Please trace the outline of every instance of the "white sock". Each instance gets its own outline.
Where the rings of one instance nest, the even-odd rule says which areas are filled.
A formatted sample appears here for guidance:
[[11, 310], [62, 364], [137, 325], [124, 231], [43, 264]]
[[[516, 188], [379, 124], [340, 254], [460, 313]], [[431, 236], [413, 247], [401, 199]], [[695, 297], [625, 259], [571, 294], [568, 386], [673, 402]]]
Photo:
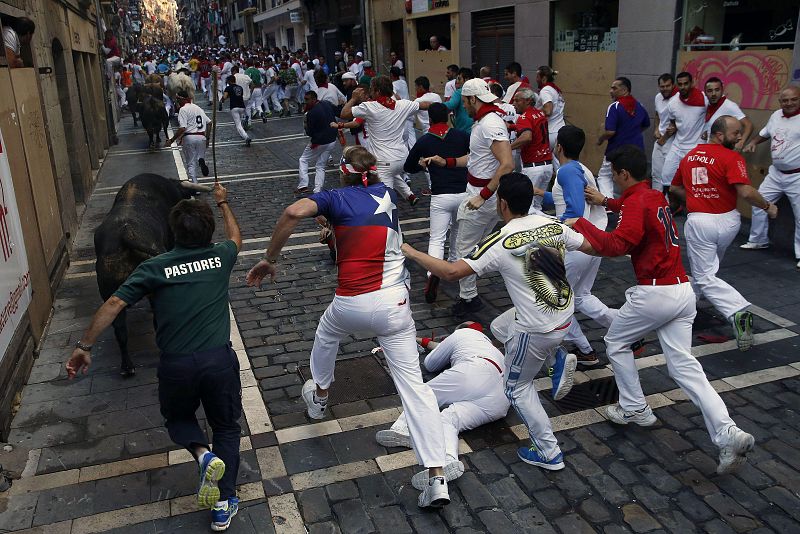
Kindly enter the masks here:
[[313, 396], [313, 399], [316, 403], [325, 405], [327, 402], [328, 398], [327, 394], [325, 397], [319, 397], [316, 392], [315, 392]]
[[211, 454], [210, 451], [206, 451], [198, 456], [198, 462], [201, 466], [205, 460], [206, 456], [206, 455]]
[[215, 505], [215, 507], [220, 508], [227, 509], [228, 505], [228, 501], [226, 500], [224, 501], [217, 501]]

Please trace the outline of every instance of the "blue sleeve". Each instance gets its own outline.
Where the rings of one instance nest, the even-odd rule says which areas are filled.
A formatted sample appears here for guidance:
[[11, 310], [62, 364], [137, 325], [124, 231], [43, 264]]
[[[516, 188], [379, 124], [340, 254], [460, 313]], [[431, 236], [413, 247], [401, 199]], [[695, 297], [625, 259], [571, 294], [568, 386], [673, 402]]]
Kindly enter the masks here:
[[561, 220], [582, 217], [585, 211], [585, 201], [584, 190], [586, 183], [580, 166], [570, 165], [559, 169], [557, 176], [557, 180], [562, 189], [566, 206], [565, 212], [560, 216]]
[[555, 206], [552, 194], [551, 192], [545, 192], [544, 196], [543, 197], [543, 203], [542, 205], [543, 209], [554, 209]]
[[604, 125], [606, 131], [617, 131], [617, 105], [611, 104], [608, 109], [605, 121], [605, 127]]
[[326, 217], [326, 219], [331, 220], [332, 216], [332, 210], [335, 200], [333, 196], [333, 192], [328, 190], [324, 190], [306, 197], [312, 200], [317, 204], [317, 215], [322, 215]]
[[409, 152], [404, 164], [404, 171], [408, 173], [416, 173], [422, 171], [423, 169], [419, 164], [419, 160], [422, 156], [422, 152], [425, 147], [426, 143], [423, 135], [413, 146]]

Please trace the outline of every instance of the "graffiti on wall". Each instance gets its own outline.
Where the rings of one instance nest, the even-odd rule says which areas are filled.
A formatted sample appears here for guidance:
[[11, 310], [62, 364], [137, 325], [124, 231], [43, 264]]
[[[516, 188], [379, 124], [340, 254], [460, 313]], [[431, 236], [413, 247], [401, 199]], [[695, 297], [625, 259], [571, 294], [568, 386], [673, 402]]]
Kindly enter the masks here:
[[705, 81], [712, 77], [719, 77], [725, 85], [725, 93], [743, 108], [748, 109], [773, 110], [778, 108], [778, 93], [788, 84], [792, 54], [792, 50], [781, 50], [765, 51], [704, 51], [682, 52], [679, 58], [680, 70], [687, 71], [693, 75], [697, 87], [701, 88]]

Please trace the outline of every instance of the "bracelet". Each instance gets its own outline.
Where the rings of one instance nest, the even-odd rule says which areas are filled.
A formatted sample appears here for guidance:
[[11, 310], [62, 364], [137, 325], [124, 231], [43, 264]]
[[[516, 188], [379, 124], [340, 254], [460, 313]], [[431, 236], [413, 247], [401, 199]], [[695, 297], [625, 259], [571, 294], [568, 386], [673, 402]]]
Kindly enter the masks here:
[[345, 123], [341, 122], [338, 122], [337, 124], [337, 128], [339, 129], [343, 129]]
[[423, 348], [427, 348], [432, 339], [427, 337], [423, 337], [420, 344]]
[[493, 191], [488, 188], [488, 186], [485, 186], [479, 193], [481, 197], [485, 200], [488, 200], [494, 193]]
[[457, 166], [457, 159], [452, 157], [449, 157], [445, 159], [447, 168], [453, 168]]
[[228, 201], [226, 200], [224, 200], [217, 203], [218, 208], [219, 206], [220, 208], [222, 204], [228, 204]]
[[763, 211], [767, 211], [772, 205], [771, 201], [770, 203], [769, 201], [766, 206], [767, 207], [762, 208]]
[[76, 343], [76, 348], [78, 348], [87, 352], [91, 352], [93, 345], [87, 345], [83, 344], [80, 340]]
[[602, 200], [601, 204], [603, 207], [607, 207], [608, 203], [608, 197], [604, 197], [603, 202]]
[[266, 254], [265, 254], [263, 259], [269, 263], [272, 264], [277, 264], [278, 260], [279, 259], [272, 259]]

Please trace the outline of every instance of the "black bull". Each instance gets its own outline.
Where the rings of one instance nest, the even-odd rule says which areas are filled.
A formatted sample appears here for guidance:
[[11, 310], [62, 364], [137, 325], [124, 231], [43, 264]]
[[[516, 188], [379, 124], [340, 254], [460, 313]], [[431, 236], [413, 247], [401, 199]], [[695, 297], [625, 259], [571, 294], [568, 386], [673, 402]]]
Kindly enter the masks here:
[[[127, 181], [117, 194], [112, 208], [95, 231], [94, 238], [97, 280], [101, 297], [105, 301], [116, 291], [141, 262], [173, 248], [174, 240], [168, 221], [170, 210], [180, 201], [191, 197], [194, 191], [209, 191], [208, 187], [172, 180], [156, 174], [140, 174]], [[125, 308], [112, 323], [121, 354], [121, 375], [130, 376], [135, 373], [135, 367], [128, 353], [127, 345], [128, 339]]]
[[158, 84], [134, 84], [127, 90], [127, 99], [135, 126], [137, 126], [137, 115], [149, 137], [149, 149], [157, 148], [156, 143], [160, 144], [160, 132], [162, 128], [166, 139], [169, 120], [163, 100], [163, 90]]

